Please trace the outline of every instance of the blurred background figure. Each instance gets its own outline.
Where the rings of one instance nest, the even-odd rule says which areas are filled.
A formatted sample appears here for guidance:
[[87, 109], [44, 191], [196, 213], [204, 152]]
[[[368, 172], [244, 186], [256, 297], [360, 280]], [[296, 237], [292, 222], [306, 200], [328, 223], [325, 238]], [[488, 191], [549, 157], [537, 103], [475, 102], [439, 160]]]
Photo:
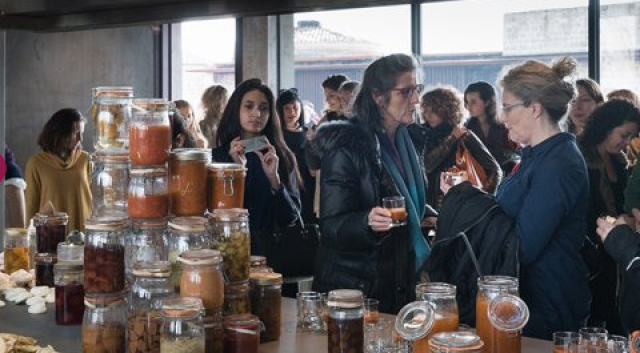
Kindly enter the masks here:
[[326, 121], [342, 120], [346, 119], [343, 115], [343, 101], [339, 93], [340, 86], [345, 82], [350, 80], [349, 77], [343, 74], [335, 74], [326, 78], [322, 83], [325, 100], [325, 109], [324, 114], [319, 124]]
[[176, 107], [180, 112], [184, 120], [184, 124], [189, 133], [194, 140], [196, 148], [208, 148], [208, 142], [202, 133], [199, 122], [196, 118], [194, 111], [190, 103], [185, 100], [175, 100], [174, 103]]
[[[617, 89], [612, 91], [607, 94], [607, 100], [616, 99], [626, 99], [632, 102], [636, 106], [640, 107], [640, 100], [637, 94], [632, 91], [628, 89]], [[637, 157], [640, 152], [640, 137], [636, 136], [632, 138], [632, 139], [627, 150], [626, 155], [630, 165], [633, 166], [637, 163]]]
[[339, 95], [342, 102], [342, 114], [346, 117], [352, 117], [352, 113], [351, 110], [353, 102], [354, 97], [361, 82], [354, 80], [350, 80], [343, 82], [340, 86], [338, 90]]
[[191, 131], [188, 130], [186, 123], [181, 114], [180, 111], [176, 111], [171, 117], [170, 122], [171, 122], [172, 144], [172, 149], [181, 148], [194, 148], [198, 147], [195, 139]]
[[206, 89], [201, 98], [201, 102], [204, 113], [204, 118], [199, 123], [201, 131], [208, 143], [206, 147], [211, 148], [216, 147], [218, 125], [221, 119], [228, 100], [228, 91], [223, 85], [213, 85]]
[[6, 175], [4, 180], [5, 196], [5, 228], [26, 228], [26, 212], [25, 193], [26, 184], [23, 178], [22, 172], [19, 166], [15, 161], [13, 154], [5, 143], [4, 157], [7, 167]]
[[604, 101], [604, 96], [597, 82], [591, 79], [586, 78], [576, 80], [576, 84], [578, 96], [571, 102], [571, 108], [567, 119], [562, 130], [572, 133], [577, 136], [581, 133], [588, 118], [598, 105], [602, 104]]

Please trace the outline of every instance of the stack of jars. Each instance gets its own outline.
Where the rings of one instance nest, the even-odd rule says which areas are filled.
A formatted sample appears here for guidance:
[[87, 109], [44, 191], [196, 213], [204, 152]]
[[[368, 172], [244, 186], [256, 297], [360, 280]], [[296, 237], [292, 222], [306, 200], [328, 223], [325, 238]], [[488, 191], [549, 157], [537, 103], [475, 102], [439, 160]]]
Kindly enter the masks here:
[[36, 253], [34, 257], [36, 280], [36, 286], [45, 286], [54, 287], [54, 265], [57, 261], [57, 252], [58, 244], [64, 242], [67, 234], [68, 215], [63, 212], [56, 212], [51, 214], [37, 213], [32, 220], [36, 230]]
[[85, 293], [84, 290], [84, 242], [80, 239], [73, 239], [76, 237], [71, 233], [65, 242], [59, 243], [57, 249], [58, 261], [54, 266], [55, 300], [55, 314], [56, 324], [61, 325], [78, 325], [82, 323], [84, 310], [83, 302]]

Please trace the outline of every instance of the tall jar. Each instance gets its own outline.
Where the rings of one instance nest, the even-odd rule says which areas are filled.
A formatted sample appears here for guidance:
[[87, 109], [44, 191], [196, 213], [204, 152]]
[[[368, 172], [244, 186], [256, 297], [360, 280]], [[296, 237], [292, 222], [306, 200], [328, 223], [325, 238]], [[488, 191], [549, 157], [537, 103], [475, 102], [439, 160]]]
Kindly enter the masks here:
[[237, 314], [226, 317], [224, 321], [224, 353], [258, 353], [260, 341], [260, 335], [261, 327], [260, 320], [255, 316], [251, 314]]
[[133, 265], [137, 262], [142, 261], [146, 262], [155, 261], [164, 261], [168, 260], [166, 238], [167, 223], [165, 219], [134, 219], [132, 222], [132, 230], [131, 235], [125, 238], [125, 272], [128, 283], [133, 283]]
[[260, 318], [265, 330], [260, 334], [261, 342], [277, 341], [280, 337], [280, 332], [282, 308], [282, 288], [283, 278], [281, 274], [277, 273], [251, 273], [250, 278], [251, 288], [250, 292], [252, 313]]
[[160, 312], [163, 299], [176, 295], [170, 283], [170, 264], [166, 261], [153, 261], [151, 262], [136, 262], [133, 266], [133, 274], [134, 280], [131, 287], [128, 312], [127, 337], [127, 353], [160, 353], [160, 346], [161, 326], [162, 322]]
[[130, 218], [164, 218], [168, 216], [169, 210], [168, 177], [166, 168], [162, 167], [156, 167], [154, 168], [132, 168], [131, 173], [131, 178], [128, 193], [128, 213]]
[[267, 261], [266, 257], [262, 256], [252, 255], [250, 257], [250, 274], [257, 273], [267, 273], [274, 272], [273, 269], [267, 266]]
[[53, 214], [47, 214], [37, 213], [33, 218], [34, 225], [36, 229], [36, 253], [56, 253], [58, 244], [64, 241], [67, 234], [68, 214], [61, 211]]
[[126, 219], [106, 219], [102, 220], [90, 219], [85, 222], [86, 243], [84, 248], [85, 286], [85, 293], [110, 293], [119, 292], [125, 289], [124, 248], [124, 239], [125, 235], [128, 231], [128, 224]]
[[177, 293], [180, 293], [180, 280], [182, 269], [181, 265], [177, 260], [178, 256], [183, 252], [189, 250], [207, 249], [211, 247], [211, 237], [206, 227], [208, 220], [203, 217], [175, 217], [168, 223], [169, 231], [167, 238], [168, 252], [168, 258], [172, 268], [172, 282]]
[[130, 176], [129, 172], [130, 168], [129, 154], [125, 152], [97, 151], [92, 157], [93, 166], [91, 187], [92, 197], [92, 217], [96, 218], [101, 217], [127, 217], [127, 202], [129, 182]]
[[494, 340], [508, 342], [510, 339], [507, 334], [494, 329], [491, 323], [488, 315], [490, 302], [500, 294], [509, 294], [518, 295], [518, 279], [513, 277], [503, 276], [485, 276], [478, 278], [478, 292], [476, 300], [476, 332], [484, 343], [483, 353], [493, 353], [497, 352], [494, 348]]
[[363, 294], [360, 290], [341, 289], [329, 291], [327, 303], [329, 309], [328, 330], [328, 353], [362, 353], [364, 350], [364, 341]]
[[212, 247], [221, 252], [224, 258], [225, 265], [224, 269], [226, 277], [229, 282], [241, 282], [249, 280], [250, 266], [250, 254], [251, 250], [248, 211], [245, 209], [218, 209], [209, 214], [209, 222], [213, 243]]
[[517, 353], [521, 353], [521, 342], [522, 330], [528, 321], [529, 317], [529, 312], [528, 307], [522, 299], [515, 295], [511, 294], [503, 293], [494, 298], [491, 302], [488, 309], [488, 315], [493, 328], [494, 335], [491, 348], [492, 352], [503, 353], [501, 352]]
[[52, 287], [55, 285], [54, 274], [54, 266], [57, 261], [57, 256], [54, 254], [36, 254], [34, 258], [35, 266], [35, 280], [36, 286], [45, 286]]
[[218, 251], [206, 249], [200, 250], [191, 250], [184, 252], [178, 257], [178, 261], [182, 264], [182, 268], [180, 290], [180, 295], [185, 296], [191, 296], [201, 298], [205, 309], [217, 309], [222, 307], [224, 302], [224, 280], [222, 270], [223, 264], [222, 257]]
[[187, 297], [172, 298], [164, 299], [162, 303], [162, 331], [160, 343], [160, 353], [205, 353], [205, 336], [202, 317], [203, 307], [201, 298]]
[[224, 332], [223, 325], [223, 314], [221, 309], [210, 309], [205, 311], [205, 315], [203, 319], [205, 334], [205, 353], [222, 353], [223, 351]]
[[210, 150], [200, 149], [176, 149], [171, 152], [169, 163], [169, 170], [170, 178], [169, 187], [171, 199], [171, 213], [176, 216], [203, 216], [207, 209], [207, 171], [206, 166], [209, 162], [211, 158]]
[[9, 228], [4, 230], [4, 272], [10, 274], [21, 269], [27, 271], [30, 269], [30, 240], [27, 229], [19, 228]]
[[244, 190], [246, 174], [246, 169], [242, 164], [224, 163], [214, 163], [207, 166], [207, 180], [208, 210], [219, 209], [240, 208], [244, 207]]
[[90, 115], [92, 116], [94, 129], [94, 150], [126, 151], [129, 144], [128, 129], [131, 118], [131, 105], [133, 94], [133, 87], [97, 87], [92, 89], [93, 93], [93, 98], [91, 111]]
[[414, 353], [428, 353], [428, 340], [435, 334], [442, 332], [451, 332], [458, 331], [459, 325], [459, 318], [458, 307], [456, 299], [456, 286], [446, 283], [433, 282], [429, 283], [423, 283], [416, 286], [416, 299], [428, 302], [432, 307], [434, 311], [434, 315], [432, 327], [427, 335], [421, 339], [414, 342]]
[[252, 312], [251, 307], [249, 280], [244, 282], [228, 283], [224, 286], [224, 297], [223, 312], [224, 316], [235, 314], [243, 314]]
[[125, 353], [125, 345], [126, 307], [123, 293], [111, 293], [107, 294], [86, 294], [85, 299], [85, 307], [82, 330], [83, 353]]
[[443, 332], [435, 335], [429, 340], [430, 352], [433, 353], [481, 353], [484, 345], [479, 336], [470, 332]]
[[54, 265], [55, 299], [55, 320], [57, 325], [77, 325], [82, 324], [84, 309], [84, 272], [82, 263], [74, 262], [60, 261]]
[[160, 99], [135, 99], [133, 102], [133, 111], [129, 134], [130, 138], [130, 151], [131, 162], [135, 165], [161, 165], [167, 162], [171, 146], [171, 131], [169, 117], [169, 108], [170, 102]]

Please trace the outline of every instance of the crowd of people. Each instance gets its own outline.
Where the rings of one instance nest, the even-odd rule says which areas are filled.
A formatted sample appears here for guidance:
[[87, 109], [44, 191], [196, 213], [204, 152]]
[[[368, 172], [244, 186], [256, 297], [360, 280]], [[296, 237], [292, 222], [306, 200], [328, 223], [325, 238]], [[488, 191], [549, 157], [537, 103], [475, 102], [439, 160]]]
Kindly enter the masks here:
[[[458, 186], [451, 175], [463, 152], [476, 162], [483, 179], [478, 186], [514, 224], [519, 243], [518, 250], [520, 294], [531, 312], [525, 335], [549, 340], [554, 331], [573, 331], [586, 325], [605, 327], [610, 333], [623, 334], [640, 328], [635, 297], [640, 291], [640, 236], [640, 182], [640, 168], [633, 168], [640, 146], [640, 111], [636, 94], [623, 88], [604, 95], [597, 83], [590, 79], [573, 80], [577, 62], [568, 56], [549, 64], [530, 60], [507, 70], [497, 81], [500, 93], [488, 81], [473, 82], [461, 93], [450, 87], [439, 87], [423, 92], [420, 64], [412, 55], [394, 54], [377, 59], [367, 67], [360, 82], [338, 73], [322, 82], [326, 106], [317, 120], [303, 101], [304, 94], [293, 87], [275, 92], [259, 79], [248, 79], [230, 91], [218, 84], [205, 89], [200, 103], [205, 115], [199, 120], [189, 102], [178, 100], [172, 122], [173, 148], [210, 148], [214, 162], [243, 164], [247, 169], [244, 206], [249, 210], [252, 254], [268, 256], [274, 230], [294, 224], [301, 218], [307, 223], [319, 223], [322, 235], [315, 263], [313, 289], [323, 292], [339, 288], [354, 288], [380, 301], [380, 311], [394, 313], [415, 298], [415, 284], [425, 278], [424, 271], [439, 233], [429, 237], [440, 220], [438, 212], [449, 192]], [[23, 177], [15, 162], [10, 170], [16, 189], [6, 195], [17, 199], [26, 188], [26, 201], [13, 203], [8, 218], [21, 227], [50, 199], [59, 210], [69, 213], [69, 229], [82, 229], [91, 207], [89, 154], [82, 149], [84, 118], [77, 110], [69, 108], [57, 111], [45, 125], [37, 142], [43, 150], [30, 158]], [[393, 227], [391, 210], [381, 206], [383, 197], [404, 196], [407, 226]], [[266, 136], [263, 148], [246, 154], [243, 139]], [[602, 219], [603, 214], [617, 218], [615, 222]], [[7, 146], [4, 155], [12, 163]]]

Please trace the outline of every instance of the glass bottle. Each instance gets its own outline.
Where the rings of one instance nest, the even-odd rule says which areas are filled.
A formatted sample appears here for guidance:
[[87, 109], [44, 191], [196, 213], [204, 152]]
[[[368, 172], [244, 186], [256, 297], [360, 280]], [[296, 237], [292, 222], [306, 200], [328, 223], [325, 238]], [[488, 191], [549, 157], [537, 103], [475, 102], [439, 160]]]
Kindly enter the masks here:
[[251, 273], [250, 278], [251, 288], [250, 292], [251, 302], [251, 311], [254, 315], [258, 316], [264, 327], [264, 331], [260, 334], [261, 342], [266, 342], [278, 340], [280, 335], [282, 304], [282, 288], [283, 278], [281, 274], [277, 273]]
[[430, 303], [434, 311], [433, 325], [427, 335], [423, 338], [414, 342], [414, 352], [428, 352], [428, 340], [435, 334], [442, 332], [451, 332], [458, 331], [459, 323], [459, 318], [458, 307], [456, 299], [456, 286], [451, 284], [434, 282], [416, 285], [416, 298]]
[[131, 178], [128, 191], [128, 213], [130, 218], [164, 218], [168, 216], [169, 208], [168, 177], [166, 168], [162, 167], [154, 168], [132, 168], [131, 173]]
[[4, 230], [4, 272], [10, 274], [21, 269], [27, 271], [30, 269], [30, 240], [27, 229], [19, 228], [9, 228]]
[[85, 293], [111, 293], [123, 291], [125, 287], [124, 254], [125, 252], [124, 245], [124, 238], [126, 233], [128, 233], [128, 225], [126, 219], [106, 219], [102, 220], [90, 219], [85, 222], [86, 243], [84, 247], [85, 287]]
[[262, 256], [252, 255], [250, 257], [250, 274], [254, 273], [258, 273], [273, 272], [273, 269], [267, 266], [267, 261], [266, 257]]
[[61, 211], [53, 214], [47, 214], [37, 213], [33, 218], [34, 225], [36, 229], [36, 253], [56, 253], [58, 244], [64, 241], [67, 234], [68, 214]]
[[208, 204], [208, 210], [220, 209], [242, 208], [244, 203], [244, 190], [246, 174], [246, 168], [240, 164], [226, 163], [212, 163], [207, 166], [207, 184], [208, 190], [207, 195], [209, 195]]
[[166, 234], [167, 224], [166, 219], [134, 219], [132, 222], [132, 230], [131, 235], [125, 238], [125, 272], [128, 283], [133, 283], [133, 277], [132, 270], [135, 263], [141, 261], [147, 262], [152, 261], [167, 261], [167, 255]]
[[229, 282], [241, 282], [249, 279], [250, 267], [250, 251], [251, 253], [248, 213], [247, 209], [218, 209], [209, 214], [209, 223], [212, 236], [212, 248], [220, 251], [224, 257], [225, 265], [224, 269], [226, 277]]
[[260, 320], [255, 316], [251, 314], [238, 314], [227, 316], [224, 321], [224, 353], [258, 353], [260, 341], [260, 335], [261, 327]]
[[186, 297], [168, 298], [163, 300], [161, 313], [162, 317], [162, 332], [160, 342], [160, 353], [205, 353], [205, 339], [202, 316], [203, 308], [202, 300], [200, 298]]
[[208, 249], [202, 249], [200, 250], [191, 250], [184, 252], [178, 257], [178, 261], [182, 264], [182, 268], [180, 290], [180, 295], [185, 296], [191, 296], [201, 298], [205, 309], [214, 309], [223, 307], [224, 297], [224, 280], [222, 271], [223, 261], [220, 252]]
[[493, 327], [488, 316], [490, 302], [499, 295], [505, 293], [518, 295], [518, 279], [513, 277], [503, 276], [485, 276], [478, 278], [478, 293], [476, 299], [476, 332], [484, 343], [483, 353], [492, 353], [496, 352], [493, 348], [493, 339], [502, 340], [505, 334], [501, 332], [497, 332]]
[[153, 261], [149, 262], [136, 262], [133, 266], [132, 273], [134, 280], [131, 287], [128, 313], [127, 336], [127, 353], [160, 353], [160, 346], [161, 326], [162, 322], [160, 312], [163, 299], [175, 296], [170, 280], [171, 265], [166, 261]]
[[128, 217], [127, 204], [128, 191], [130, 176], [130, 163], [128, 153], [124, 152], [97, 151], [92, 157], [93, 166], [91, 187], [92, 197], [92, 217], [96, 218], [105, 217]]
[[362, 353], [364, 350], [364, 341], [363, 294], [360, 290], [341, 289], [329, 291], [327, 303], [329, 309], [328, 330], [328, 353]]
[[207, 171], [206, 166], [209, 162], [211, 158], [210, 150], [200, 149], [174, 149], [171, 153], [169, 161], [169, 172], [170, 178], [169, 187], [171, 199], [171, 213], [176, 216], [203, 216], [207, 209]]
[[240, 314], [251, 313], [251, 304], [249, 292], [250, 288], [248, 279], [247, 281], [234, 283], [227, 283], [224, 287], [224, 296], [223, 315], [226, 316], [234, 314]]
[[491, 351], [498, 353], [521, 353], [521, 342], [522, 330], [528, 321], [529, 317], [529, 312], [528, 307], [522, 299], [515, 295], [506, 293], [502, 293], [491, 300], [488, 310], [489, 319], [493, 328], [493, 333]]
[[93, 100], [90, 114], [93, 120], [94, 132], [94, 146], [95, 150], [106, 150], [123, 152], [127, 150], [129, 144], [128, 129], [131, 118], [131, 103], [133, 95], [133, 87], [97, 87], [92, 89], [93, 93]]
[[125, 345], [126, 307], [123, 293], [85, 294], [85, 309], [82, 327], [82, 340], [84, 353], [100, 353], [104, 352], [115, 353], [125, 353]]
[[170, 123], [168, 114], [169, 110], [170, 102], [160, 99], [134, 99], [133, 106], [132, 122], [129, 127], [130, 147], [129, 149], [131, 161], [134, 165], [162, 165], [167, 162], [172, 144]]
[[433, 353], [481, 353], [484, 344], [478, 335], [470, 332], [445, 332], [436, 334], [429, 340], [430, 352]]
[[84, 274], [82, 262], [76, 262], [60, 261], [54, 265], [55, 299], [55, 320], [57, 325], [77, 325], [82, 324], [84, 309]]
[[178, 256], [183, 252], [189, 250], [207, 249], [211, 247], [211, 237], [206, 227], [208, 220], [203, 217], [175, 217], [168, 224], [169, 228], [169, 232], [167, 236], [168, 258], [172, 266], [172, 280], [176, 293], [180, 293], [180, 280], [182, 269], [181, 265], [177, 260]]
[[35, 265], [36, 286], [45, 286], [52, 287], [55, 285], [54, 274], [54, 266], [57, 261], [57, 256], [54, 254], [36, 254], [34, 259]]

